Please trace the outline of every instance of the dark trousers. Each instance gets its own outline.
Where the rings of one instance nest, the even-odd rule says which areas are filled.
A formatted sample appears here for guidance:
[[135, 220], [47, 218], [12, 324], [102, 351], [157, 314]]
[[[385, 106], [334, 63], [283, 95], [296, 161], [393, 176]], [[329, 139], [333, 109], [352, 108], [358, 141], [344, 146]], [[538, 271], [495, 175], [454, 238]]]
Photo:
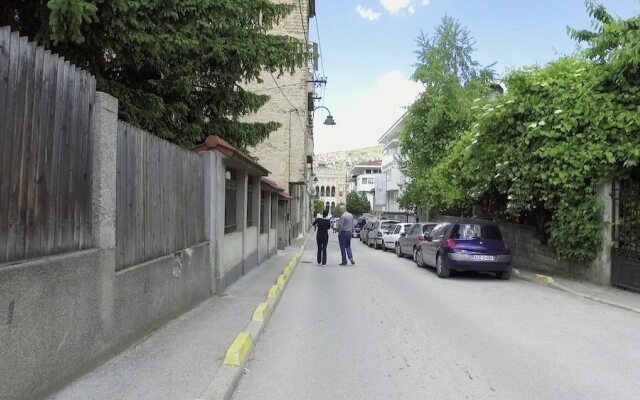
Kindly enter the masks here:
[[327, 261], [327, 253], [328, 237], [323, 237], [317, 236], [317, 244], [318, 248], [317, 253], [317, 263], [319, 264], [326, 265]]
[[353, 260], [351, 248], [351, 240], [352, 236], [351, 232], [341, 231], [338, 236], [341, 254], [343, 264], [347, 264], [347, 255], [349, 260]]

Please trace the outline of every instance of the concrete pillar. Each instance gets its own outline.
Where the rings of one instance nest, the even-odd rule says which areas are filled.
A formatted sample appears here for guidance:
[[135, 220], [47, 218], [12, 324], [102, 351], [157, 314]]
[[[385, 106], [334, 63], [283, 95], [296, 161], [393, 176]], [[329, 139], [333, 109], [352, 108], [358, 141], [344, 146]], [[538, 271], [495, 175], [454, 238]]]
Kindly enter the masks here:
[[598, 257], [591, 263], [590, 274], [590, 280], [603, 285], [611, 285], [611, 271], [612, 263], [614, 207], [613, 182], [605, 182], [600, 187], [597, 195], [598, 199], [602, 206], [603, 216], [601, 233], [603, 241]]
[[92, 176], [92, 239], [94, 247], [106, 249], [113, 249], [116, 245], [116, 217], [117, 153], [118, 103], [117, 99], [105, 93], [96, 92], [95, 106], [92, 118], [93, 155]]
[[204, 169], [205, 201], [205, 239], [209, 241], [209, 263], [211, 270], [211, 293], [216, 293], [216, 277], [220, 276], [221, 244], [224, 233], [225, 181], [225, 168], [217, 152], [208, 151], [203, 154]]

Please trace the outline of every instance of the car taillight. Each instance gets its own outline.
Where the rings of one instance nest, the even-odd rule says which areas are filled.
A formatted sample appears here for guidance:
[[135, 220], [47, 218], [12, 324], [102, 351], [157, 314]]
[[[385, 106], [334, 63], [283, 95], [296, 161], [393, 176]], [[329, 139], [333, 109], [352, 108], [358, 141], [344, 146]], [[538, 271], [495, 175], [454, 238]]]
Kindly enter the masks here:
[[505, 254], [511, 254], [511, 250], [509, 245], [505, 242], [504, 243], [504, 248], [503, 250]]
[[460, 248], [459, 247], [458, 243], [456, 243], [454, 239], [447, 239], [444, 243], [443, 245], [444, 249], [451, 250]]
[[419, 235], [418, 238], [419, 241], [424, 241], [425, 237], [424, 235]]

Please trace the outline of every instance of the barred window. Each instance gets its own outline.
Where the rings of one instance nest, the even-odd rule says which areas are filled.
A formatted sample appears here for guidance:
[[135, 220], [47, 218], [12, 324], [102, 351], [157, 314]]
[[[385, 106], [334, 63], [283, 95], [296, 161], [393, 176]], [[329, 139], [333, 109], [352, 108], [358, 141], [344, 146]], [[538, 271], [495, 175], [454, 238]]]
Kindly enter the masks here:
[[224, 234], [236, 231], [237, 227], [236, 211], [237, 205], [237, 178], [236, 171], [228, 168], [225, 173], [225, 221]]
[[261, 195], [260, 200], [260, 233], [267, 233], [269, 228], [268, 223], [268, 217], [270, 210], [267, 210], [267, 203], [268, 205], [267, 199], [270, 194], [265, 191], [261, 191], [260, 194]]
[[277, 195], [272, 195], [271, 204], [271, 229], [276, 229], [277, 219], [277, 212], [278, 200]]
[[254, 225], [253, 220], [253, 186], [254, 178], [248, 175], [247, 182], [247, 202], [246, 200], [247, 208], [247, 227], [250, 227]]

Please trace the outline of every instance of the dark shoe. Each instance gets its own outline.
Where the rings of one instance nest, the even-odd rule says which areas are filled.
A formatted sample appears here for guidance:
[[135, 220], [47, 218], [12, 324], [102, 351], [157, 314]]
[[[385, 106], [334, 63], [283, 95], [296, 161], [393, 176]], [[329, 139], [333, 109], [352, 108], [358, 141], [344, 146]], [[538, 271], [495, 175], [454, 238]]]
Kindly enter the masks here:
[[342, 266], [346, 266], [348, 264], [346, 263], [341, 263], [338, 265]]
[[350, 259], [351, 264], [354, 265], [355, 265], [355, 261], [352, 259]]
[[327, 266], [325, 265], [327, 264], [322, 264], [323, 267]]

